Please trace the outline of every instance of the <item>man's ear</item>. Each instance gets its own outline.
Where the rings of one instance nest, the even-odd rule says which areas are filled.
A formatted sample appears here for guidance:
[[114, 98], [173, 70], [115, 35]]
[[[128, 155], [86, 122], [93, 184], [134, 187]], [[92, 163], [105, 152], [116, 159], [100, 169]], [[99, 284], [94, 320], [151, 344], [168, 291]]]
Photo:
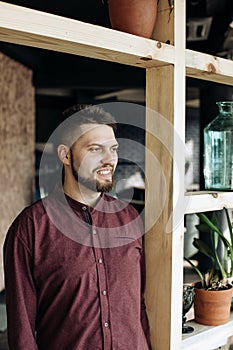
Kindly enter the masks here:
[[61, 144], [60, 144], [57, 149], [59, 159], [60, 159], [63, 164], [68, 165], [70, 164], [70, 160], [69, 147], [65, 145]]

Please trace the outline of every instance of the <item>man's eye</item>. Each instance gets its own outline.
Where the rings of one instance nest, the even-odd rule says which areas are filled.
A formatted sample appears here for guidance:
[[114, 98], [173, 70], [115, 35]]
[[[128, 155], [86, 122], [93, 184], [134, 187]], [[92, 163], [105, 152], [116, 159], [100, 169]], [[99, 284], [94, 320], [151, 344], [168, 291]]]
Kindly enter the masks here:
[[118, 152], [118, 147], [113, 147], [112, 150], [114, 152]]
[[101, 148], [99, 147], [93, 147], [89, 149], [91, 150], [90, 151], [94, 153], [96, 152], [100, 152], [101, 150]]

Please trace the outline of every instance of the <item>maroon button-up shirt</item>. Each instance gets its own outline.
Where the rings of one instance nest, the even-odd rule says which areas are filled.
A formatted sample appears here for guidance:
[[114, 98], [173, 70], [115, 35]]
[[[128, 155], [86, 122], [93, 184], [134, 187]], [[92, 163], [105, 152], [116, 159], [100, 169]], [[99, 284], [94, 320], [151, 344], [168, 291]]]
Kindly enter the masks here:
[[4, 254], [9, 347], [13, 350], [117, 350], [150, 350], [149, 331], [143, 295], [145, 282], [144, 252], [142, 242], [142, 226], [137, 212], [130, 206], [107, 195], [102, 195], [95, 208], [91, 210], [84, 205], [64, 196], [57, 190], [45, 199], [39, 201], [27, 208], [16, 218], [8, 232], [4, 248]]

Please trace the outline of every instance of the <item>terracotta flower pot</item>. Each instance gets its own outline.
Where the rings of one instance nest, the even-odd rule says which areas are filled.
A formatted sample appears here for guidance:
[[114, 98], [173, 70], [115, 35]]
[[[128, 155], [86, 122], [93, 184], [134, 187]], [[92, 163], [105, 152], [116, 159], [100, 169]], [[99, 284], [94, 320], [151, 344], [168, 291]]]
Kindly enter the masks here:
[[126, 32], [143, 37], [150, 38], [153, 32], [154, 27], [156, 18], [157, 8], [157, 0], [108, 0], [108, 4], [109, 16], [112, 28], [118, 30]]
[[209, 291], [202, 289], [195, 288], [194, 309], [195, 322], [206, 325], [215, 326], [223, 324], [228, 322], [230, 317], [230, 313], [232, 297], [233, 287], [225, 290], [215, 291]]

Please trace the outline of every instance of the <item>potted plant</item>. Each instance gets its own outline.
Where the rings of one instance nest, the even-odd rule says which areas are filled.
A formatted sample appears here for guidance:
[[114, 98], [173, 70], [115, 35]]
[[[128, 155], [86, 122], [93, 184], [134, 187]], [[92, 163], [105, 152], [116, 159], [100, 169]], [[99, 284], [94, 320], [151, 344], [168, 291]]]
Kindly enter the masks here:
[[[203, 213], [196, 213], [200, 220], [200, 224], [196, 225], [199, 231], [209, 234], [210, 241], [207, 243], [198, 238], [194, 238], [193, 245], [197, 248], [199, 252], [203, 254], [209, 258], [211, 262], [211, 266], [207, 272], [203, 273], [198, 267], [194, 265], [190, 259], [185, 258], [197, 273], [200, 279], [195, 285], [194, 312], [196, 322], [208, 325], [218, 325], [226, 323], [229, 319], [230, 315], [230, 309], [232, 298], [233, 253], [233, 230], [228, 211], [225, 207], [224, 209], [229, 231], [229, 238], [227, 238], [219, 227], [216, 213], [213, 213], [211, 220]], [[220, 242], [222, 242], [224, 253], [220, 256], [218, 247]]]

